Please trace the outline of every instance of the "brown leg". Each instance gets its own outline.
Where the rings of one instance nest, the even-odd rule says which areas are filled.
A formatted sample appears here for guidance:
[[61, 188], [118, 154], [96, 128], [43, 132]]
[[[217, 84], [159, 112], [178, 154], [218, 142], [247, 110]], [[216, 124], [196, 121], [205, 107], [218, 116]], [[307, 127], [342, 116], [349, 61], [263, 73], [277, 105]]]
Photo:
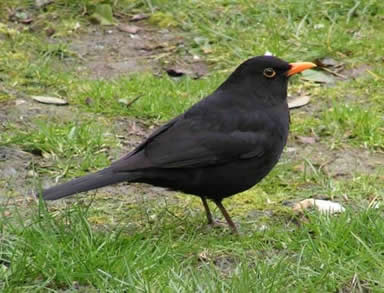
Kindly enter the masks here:
[[222, 201], [215, 201], [215, 203], [218, 207], [222, 213], [228, 224], [234, 234], [238, 234], [237, 228], [236, 227], [230, 216], [221, 202]]
[[214, 225], [214, 221], [210, 210], [208, 205], [207, 200], [205, 197], [201, 197], [203, 203], [204, 209], [205, 209], [208, 222], [208, 225]]

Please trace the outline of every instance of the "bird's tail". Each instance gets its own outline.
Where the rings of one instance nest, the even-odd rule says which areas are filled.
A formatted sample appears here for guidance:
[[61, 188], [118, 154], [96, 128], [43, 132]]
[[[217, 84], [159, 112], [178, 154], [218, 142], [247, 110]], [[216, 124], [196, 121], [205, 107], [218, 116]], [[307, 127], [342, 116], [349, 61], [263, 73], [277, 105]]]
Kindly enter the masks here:
[[135, 173], [127, 172], [117, 172], [112, 169], [114, 168], [107, 168], [97, 172], [83, 176], [70, 181], [47, 189], [42, 191], [41, 195], [44, 200], [54, 200], [71, 195], [76, 193], [83, 192], [103, 187], [109, 185], [125, 181], [133, 181], [136, 177]]

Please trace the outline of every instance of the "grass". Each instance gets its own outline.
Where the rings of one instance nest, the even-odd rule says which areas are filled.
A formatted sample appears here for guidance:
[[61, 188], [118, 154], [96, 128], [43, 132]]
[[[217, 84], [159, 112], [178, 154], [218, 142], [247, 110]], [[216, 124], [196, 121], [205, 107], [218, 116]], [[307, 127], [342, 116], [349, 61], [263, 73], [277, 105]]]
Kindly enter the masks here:
[[[5, 222], [7, 228], [2, 241], [2, 262], [4, 267], [10, 266], [1, 277], [7, 292], [13, 288], [24, 290], [44, 290], [57, 289], [78, 290], [82, 288], [88, 292], [93, 290], [112, 291], [126, 290], [130, 292], [144, 291], [185, 292], [199, 291], [220, 292], [238, 292], [261, 291], [279, 292], [284, 289], [295, 291], [317, 291], [330, 292], [350, 285], [357, 271], [359, 285], [367, 289], [380, 290], [383, 281], [382, 270], [383, 229], [382, 210], [350, 211], [336, 218], [322, 217], [313, 213], [308, 214], [308, 222], [297, 226], [284, 220], [269, 219], [272, 225], [266, 230], [248, 232], [240, 237], [214, 232], [207, 232], [193, 225], [175, 224], [175, 219], [162, 218], [152, 227], [141, 227], [134, 233], [128, 236], [118, 224], [110, 233], [101, 232], [90, 226], [87, 219], [91, 210], [80, 206], [74, 206], [55, 216], [43, 209], [26, 224], [24, 219], [19, 219], [24, 228]], [[196, 223], [202, 220], [197, 217], [193, 218]]]
[[[117, 145], [115, 137], [100, 123], [81, 121], [81, 123], [72, 121], [63, 124], [62, 122], [48, 122], [39, 120], [35, 122], [36, 128], [28, 131], [24, 130], [25, 126], [21, 129], [11, 125], [8, 130], [9, 135], [0, 135], [0, 137], [5, 145], [18, 145], [23, 150], [45, 158], [49, 158], [53, 159], [55, 168], [64, 171], [60, 176], [71, 176], [80, 175], [87, 171], [103, 167], [109, 163], [107, 150]], [[52, 170], [46, 166], [37, 169], [42, 173], [47, 173], [52, 175]]]
[[363, 109], [359, 106], [346, 106], [341, 104], [335, 104], [332, 108], [321, 117], [325, 125], [327, 125], [330, 136], [339, 138], [342, 137], [351, 138], [354, 142], [357, 137], [359, 145], [381, 148], [384, 146], [382, 131], [384, 126], [384, 122], [381, 118], [381, 114], [375, 109]]
[[[12, 180], [5, 176], [12, 166], [17, 170], [18, 158], [12, 164], [0, 157], [0, 292], [282, 292], [380, 292], [384, 291], [383, 266], [383, 167], [384, 123], [382, 45], [384, 40], [383, 5], [381, 0], [282, 1], [199, 1], [131, 0], [102, 2], [111, 6], [116, 21], [125, 22], [134, 14], [147, 13], [150, 19], [142, 20], [155, 32], [165, 29], [184, 37], [184, 43], [173, 52], [156, 56], [160, 64], [166, 66], [170, 59], [198, 57], [209, 66], [211, 73], [197, 80], [189, 77], [171, 78], [165, 74], [135, 73], [108, 80], [94, 79], [75, 68], [87, 61], [71, 48], [69, 40], [86, 34], [93, 14], [101, 2], [92, 0], [57, 0], [42, 8], [34, 8], [35, 1], [21, 0], [0, 2], [0, 148], [16, 148], [35, 154], [33, 163], [25, 164], [23, 169], [32, 169], [39, 177], [23, 178], [18, 172], [14, 185], [25, 185], [29, 191], [40, 181], [74, 177], [107, 166], [132, 138], [118, 123], [123, 117], [138, 118], [147, 126], [168, 120], [214, 90], [239, 63], [248, 58], [269, 51], [289, 61], [311, 61], [328, 56], [342, 63], [348, 78], [329, 85], [320, 85], [295, 77], [290, 82], [290, 94], [311, 95], [311, 105], [293, 112], [289, 148], [271, 174], [255, 187], [223, 202], [240, 227], [241, 236], [230, 235], [227, 230], [207, 229], [200, 199], [176, 193], [168, 194], [142, 185], [122, 186], [121, 193], [100, 190], [93, 196], [46, 205], [14, 191]], [[294, 214], [286, 202], [319, 197], [340, 201], [346, 208], [346, 212], [335, 217], [308, 211], [303, 215]], [[30, 95], [56, 96], [68, 100], [71, 106], [53, 115], [50, 109], [39, 112], [21, 110], [14, 104], [22, 99], [33, 109]], [[327, 171], [335, 158], [345, 162], [344, 175], [334, 175]], [[314, 136], [319, 142], [314, 145], [299, 145], [296, 136]], [[355, 78], [349, 77], [354, 70], [363, 72]], [[121, 100], [129, 103], [139, 96], [137, 101], [128, 107]], [[352, 154], [363, 166], [357, 168]], [[22, 24], [29, 17], [33, 23]]]
[[[108, 81], [88, 81], [88, 83], [82, 84], [79, 95], [73, 101], [83, 106], [86, 111], [108, 115], [131, 115], [142, 118], [147, 118], [164, 120], [169, 119], [179, 114], [202, 98], [207, 95], [219, 85], [222, 79], [222, 75], [217, 74], [209, 78], [196, 81], [188, 77], [181, 80], [175, 80], [167, 76], [162, 76], [161, 79], [150, 74], [134, 75], [127, 78], [117, 80], [112, 82]], [[141, 97], [131, 107], [127, 107], [118, 100], [125, 99], [128, 103], [137, 97]], [[85, 104], [86, 97], [93, 97], [93, 102], [90, 106]], [[148, 88], [153, 89], [148, 92]]]

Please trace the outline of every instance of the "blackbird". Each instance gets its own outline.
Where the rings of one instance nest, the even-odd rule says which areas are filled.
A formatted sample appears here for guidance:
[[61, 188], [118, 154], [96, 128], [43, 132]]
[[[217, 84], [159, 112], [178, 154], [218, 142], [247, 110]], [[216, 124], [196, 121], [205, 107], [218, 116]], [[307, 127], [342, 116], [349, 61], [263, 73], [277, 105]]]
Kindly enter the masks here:
[[157, 129], [132, 151], [102, 170], [67, 182], [42, 191], [42, 199], [47, 200], [54, 200], [77, 193], [82, 192], [125, 181], [146, 183], [198, 196], [201, 198], [209, 224], [215, 224], [206, 199], [212, 200], [220, 210], [233, 232], [237, 232], [236, 227], [222, 203], [222, 199], [251, 188], [269, 173], [278, 161], [286, 143], [289, 129], [290, 118], [287, 102], [287, 86], [289, 77], [302, 71], [317, 66], [310, 62], [290, 63], [273, 56], [257, 56], [245, 61], [211, 94], [195, 104], [189, 109]]

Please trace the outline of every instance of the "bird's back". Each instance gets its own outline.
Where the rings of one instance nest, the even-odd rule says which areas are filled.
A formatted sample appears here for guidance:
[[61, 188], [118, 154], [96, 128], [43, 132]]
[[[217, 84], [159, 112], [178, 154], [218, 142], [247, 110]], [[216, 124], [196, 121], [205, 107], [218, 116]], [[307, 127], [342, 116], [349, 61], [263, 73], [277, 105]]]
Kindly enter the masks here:
[[[259, 107], [255, 104], [252, 109], [247, 105], [243, 107], [238, 103], [234, 106], [232, 100], [219, 92], [206, 98], [177, 118], [175, 122], [168, 130], [152, 140], [142, 149], [140, 155], [151, 162], [151, 167], [141, 171], [142, 176], [138, 181], [182, 191], [186, 193], [213, 198], [223, 198], [245, 190], [253, 186], [266, 176], [275, 165], [280, 157], [287, 140], [289, 123], [289, 114], [288, 107], [285, 101], [276, 105]], [[171, 137], [177, 137], [179, 141], [174, 141]]]

